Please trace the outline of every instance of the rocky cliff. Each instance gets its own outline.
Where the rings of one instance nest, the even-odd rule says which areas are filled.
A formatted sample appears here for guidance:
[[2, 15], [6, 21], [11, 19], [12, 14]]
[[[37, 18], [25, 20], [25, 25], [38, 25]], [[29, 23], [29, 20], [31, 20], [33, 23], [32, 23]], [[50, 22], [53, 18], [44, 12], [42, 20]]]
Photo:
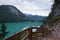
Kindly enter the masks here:
[[55, 1], [57, 0], [55, 0], [53, 6], [50, 14], [47, 18], [45, 22], [45, 24], [49, 24], [50, 26], [54, 25], [54, 23], [60, 19], [60, 0]]
[[44, 23], [40, 28], [38, 31], [42, 32], [41, 33], [40, 37], [35, 37], [39, 40], [60, 40], [60, 0], [54, 0], [54, 2], [53, 6], [51, 10], [51, 13], [50, 14], [44, 22]]

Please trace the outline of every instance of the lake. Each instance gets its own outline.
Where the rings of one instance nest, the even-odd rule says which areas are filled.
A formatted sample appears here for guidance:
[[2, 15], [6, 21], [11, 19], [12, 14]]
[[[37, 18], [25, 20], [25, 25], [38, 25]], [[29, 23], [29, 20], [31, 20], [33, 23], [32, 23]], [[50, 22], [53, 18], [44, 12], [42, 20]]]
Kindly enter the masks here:
[[[6, 38], [11, 36], [19, 32], [20, 32], [25, 29], [32, 26], [38, 26], [42, 25], [42, 22], [18, 22], [14, 23], [5, 23], [6, 27], [7, 27], [6, 31], [9, 32], [6, 36]], [[1, 28], [1, 24], [0, 22], [0, 26]]]

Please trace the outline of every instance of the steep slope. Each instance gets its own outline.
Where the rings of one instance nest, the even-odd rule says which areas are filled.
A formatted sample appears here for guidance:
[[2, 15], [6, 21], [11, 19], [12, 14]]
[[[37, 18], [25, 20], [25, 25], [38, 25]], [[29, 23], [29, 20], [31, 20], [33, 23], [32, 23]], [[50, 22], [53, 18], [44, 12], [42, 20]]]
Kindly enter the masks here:
[[0, 22], [2, 18], [3, 20], [4, 18], [5, 22], [13, 22], [20, 21], [24, 21], [26, 18], [26, 16], [20, 11], [15, 7], [11, 5], [1, 5], [0, 8]]
[[[60, 19], [60, 0], [55, 1], [57, 0], [55, 0], [53, 6], [53, 7], [50, 14], [47, 18], [46, 20], [48, 20], [44, 22], [48, 24], [51, 26], [57, 21]], [[51, 23], [52, 23], [52, 24], [51, 25]]]

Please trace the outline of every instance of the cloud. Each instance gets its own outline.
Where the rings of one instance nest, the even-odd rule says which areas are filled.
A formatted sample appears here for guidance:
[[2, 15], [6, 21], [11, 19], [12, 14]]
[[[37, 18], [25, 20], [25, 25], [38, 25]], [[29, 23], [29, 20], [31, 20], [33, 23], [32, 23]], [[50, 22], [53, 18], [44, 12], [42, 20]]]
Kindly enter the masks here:
[[9, 4], [13, 4], [17, 1], [15, 0], [0, 0], [0, 5], [2, 4], [11, 5]]
[[47, 16], [49, 13], [51, 8], [52, 2], [49, 2], [52, 0], [8, 0], [10, 1], [6, 0], [1, 0], [0, 2], [0, 6], [1, 4], [12, 5], [13, 5], [17, 7], [18, 9], [24, 13], [36, 15], [40, 15], [45, 16], [43, 15]]
[[50, 0], [49, 1], [47, 0], [43, 1], [45, 0], [35, 0], [31, 1], [23, 0], [22, 6], [21, 9], [24, 13], [36, 15], [40, 15], [45, 16], [43, 15], [48, 16], [49, 13], [51, 8], [52, 2], [51, 3], [49, 2]]

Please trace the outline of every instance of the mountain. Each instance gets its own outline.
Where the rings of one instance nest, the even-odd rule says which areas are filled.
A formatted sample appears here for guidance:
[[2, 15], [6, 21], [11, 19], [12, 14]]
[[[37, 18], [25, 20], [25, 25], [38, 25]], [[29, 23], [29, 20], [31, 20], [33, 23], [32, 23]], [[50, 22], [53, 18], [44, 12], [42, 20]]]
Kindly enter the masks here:
[[35, 21], [41, 21], [45, 20], [47, 16], [41, 16], [29, 14], [25, 14], [28, 19]]
[[15, 7], [11, 5], [1, 5], [0, 8], [0, 23], [2, 19], [6, 22], [14, 22], [21, 21], [25, 21], [26, 20], [26, 16], [20, 11]]

